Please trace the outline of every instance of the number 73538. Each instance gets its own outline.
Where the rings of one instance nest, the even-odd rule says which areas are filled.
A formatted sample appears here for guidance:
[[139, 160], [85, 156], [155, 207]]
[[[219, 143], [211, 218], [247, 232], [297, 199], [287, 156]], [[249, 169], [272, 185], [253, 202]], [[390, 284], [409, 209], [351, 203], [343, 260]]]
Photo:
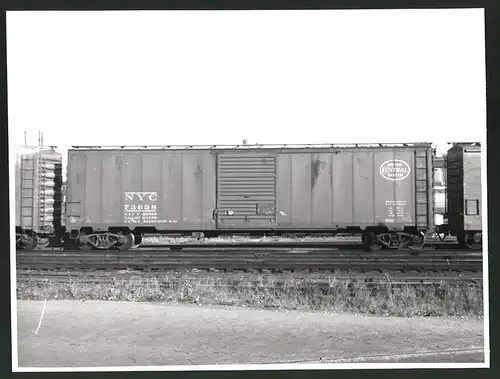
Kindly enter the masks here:
[[156, 205], [152, 205], [144, 204], [146, 205], [141, 204], [139, 205], [129, 204], [125, 204], [124, 206], [124, 210], [134, 210], [132, 211], [139, 210], [150, 210], [155, 211], [156, 209]]

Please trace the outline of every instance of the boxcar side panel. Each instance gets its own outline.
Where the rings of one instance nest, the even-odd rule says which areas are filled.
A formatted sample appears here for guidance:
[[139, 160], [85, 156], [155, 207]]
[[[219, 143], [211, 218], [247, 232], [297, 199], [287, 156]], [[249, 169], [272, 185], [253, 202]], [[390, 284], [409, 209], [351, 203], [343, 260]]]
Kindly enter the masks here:
[[309, 171], [310, 181], [310, 192], [311, 222], [315, 227], [318, 225], [333, 225], [333, 209], [332, 202], [333, 198], [332, 193], [332, 153], [312, 153], [310, 156]]
[[464, 152], [463, 159], [464, 201], [464, 224], [465, 230], [477, 231], [482, 229], [481, 200], [481, 153], [479, 148], [468, 149], [466, 148]]
[[[101, 203], [100, 209], [99, 220], [106, 224], [108, 223], [113, 224], [123, 219], [123, 201], [124, 185], [128, 188], [127, 178], [127, 174], [130, 167], [124, 164], [124, 157], [117, 154], [101, 154], [95, 157], [102, 160], [102, 163], [99, 163], [99, 169], [100, 173], [99, 178], [102, 179], [102, 185], [93, 184], [100, 189], [96, 194], [95, 202], [91, 208], [89, 203], [89, 212], [94, 208], [98, 209]], [[106, 200], [106, 205], [102, 204]]]
[[278, 192], [277, 204], [278, 224], [279, 228], [306, 228], [319, 229], [376, 226], [380, 224], [396, 228], [419, 225], [424, 228], [432, 227], [432, 187], [432, 169], [429, 165], [431, 150], [423, 148], [418, 149], [410, 148], [389, 149], [378, 148], [374, 149], [354, 149], [334, 150], [327, 152], [315, 152], [311, 151], [283, 153], [278, 155]]
[[[353, 195], [353, 215], [346, 218], [353, 219], [355, 225], [365, 225], [383, 222], [382, 217], [387, 218], [383, 216], [385, 211], [384, 207], [380, 213], [379, 204], [376, 200], [380, 192], [375, 188], [382, 184], [375, 178], [374, 165], [375, 154], [370, 151], [360, 151], [354, 153], [352, 162], [353, 172], [353, 181], [351, 188]], [[342, 220], [342, 215], [339, 215], [340, 220]], [[386, 182], [381, 183], [386, 184]]]
[[333, 226], [338, 227], [346, 226], [347, 225], [352, 226], [356, 224], [356, 221], [354, 217], [355, 210], [353, 185], [354, 181], [354, 171], [353, 169], [354, 155], [352, 151], [346, 151], [337, 154], [333, 153], [332, 156], [332, 168], [331, 175], [333, 214]]
[[304, 153], [291, 154], [291, 188], [290, 187], [291, 194], [290, 215], [291, 213], [292, 226], [299, 227], [314, 227], [312, 216], [313, 211], [311, 205], [311, 155], [305, 151]]
[[282, 153], [278, 157], [278, 195], [277, 199], [278, 221], [279, 228], [293, 228], [297, 229], [306, 228], [328, 229], [336, 225], [340, 221], [336, 217], [340, 214], [352, 214], [352, 192], [349, 187], [352, 183], [352, 155], [349, 151], [337, 156], [335, 152], [317, 153], [307, 151]]
[[104, 223], [111, 221], [109, 218], [103, 219], [101, 215], [110, 213], [110, 208], [117, 208], [117, 198], [116, 194], [109, 198], [104, 198], [103, 186], [103, 177], [109, 175], [109, 172], [102, 159], [106, 155], [98, 154], [88, 154], [83, 156], [83, 162], [79, 163], [83, 165], [85, 180], [83, 184], [84, 198], [84, 214], [83, 223], [88, 225]]
[[215, 158], [209, 151], [118, 150], [70, 150], [68, 161], [67, 199], [68, 203], [68, 225], [74, 227], [87, 226], [97, 229], [106, 229], [110, 227], [154, 227], [160, 230], [211, 230], [215, 228], [212, 212], [215, 207]]
[[286, 228], [292, 225], [292, 215], [291, 208], [292, 198], [291, 200], [292, 192], [292, 180], [293, 176], [291, 171], [292, 167], [292, 154], [281, 153], [276, 156], [277, 161], [276, 194], [276, 208], [277, 226], [280, 228]]

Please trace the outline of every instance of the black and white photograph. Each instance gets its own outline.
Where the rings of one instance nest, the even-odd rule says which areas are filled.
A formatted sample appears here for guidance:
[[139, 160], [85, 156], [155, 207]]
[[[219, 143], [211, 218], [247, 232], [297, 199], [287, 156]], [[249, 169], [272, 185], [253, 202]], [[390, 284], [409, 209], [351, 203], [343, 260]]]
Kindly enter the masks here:
[[74, 371], [174, 371], [490, 367], [487, 222], [485, 10], [481, 9], [308, 10], [6, 11], [11, 257], [12, 370], [17, 372]]

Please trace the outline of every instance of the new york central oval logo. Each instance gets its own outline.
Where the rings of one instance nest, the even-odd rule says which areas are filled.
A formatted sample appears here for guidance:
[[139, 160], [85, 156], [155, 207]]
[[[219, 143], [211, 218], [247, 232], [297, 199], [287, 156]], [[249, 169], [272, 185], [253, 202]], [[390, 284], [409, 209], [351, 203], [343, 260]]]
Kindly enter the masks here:
[[409, 165], [405, 161], [397, 159], [393, 159], [385, 162], [380, 166], [380, 173], [385, 179], [394, 181], [398, 180], [402, 180], [406, 178], [410, 175], [411, 170]]

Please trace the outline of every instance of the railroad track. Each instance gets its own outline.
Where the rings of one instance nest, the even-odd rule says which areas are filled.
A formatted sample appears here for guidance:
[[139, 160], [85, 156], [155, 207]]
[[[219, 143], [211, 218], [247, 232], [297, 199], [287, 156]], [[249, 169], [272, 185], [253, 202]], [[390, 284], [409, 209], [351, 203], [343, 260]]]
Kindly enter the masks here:
[[31, 251], [17, 251], [16, 263], [18, 269], [128, 269], [212, 269], [233, 270], [237, 269], [312, 270], [345, 270], [354, 269], [394, 271], [414, 270], [431, 271], [482, 271], [482, 251], [448, 249], [410, 250], [383, 250], [375, 252], [366, 252], [356, 249], [343, 249], [331, 247], [297, 248], [293, 247], [239, 246], [199, 246], [193, 247], [184, 245], [182, 249], [141, 248], [137, 250], [123, 251], [101, 251], [97, 250], [85, 251], [77, 250], [73, 251], [50, 249]]
[[229, 285], [244, 285], [276, 287], [292, 284], [300, 286], [313, 285], [322, 287], [335, 285], [335, 283], [363, 283], [367, 285], [393, 285], [397, 286], [408, 285], [424, 285], [459, 284], [482, 285], [482, 277], [476, 274], [472, 275], [425, 276], [421, 275], [382, 275], [374, 273], [370, 274], [358, 274], [353, 272], [330, 275], [319, 275], [309, 274], [295, 275], [287, 274], [283, 275], [277, 274], [258, 275], [242, 273], [232, 274], [223, 274], [211, 272], [198, 273], [194, 272], [187, 273], [177, 272], [165, 274], [149, 272], [119, 271], [97, 271], [92, 272], [70, 271], [29, 271], [17, 270], [17, 282], [28, 282], [32, 284], [54, 283], [63, 284], [73, 283], [98, 284], [118, 284], [133, 281], [154, 281], [159, 285], [170, 287], [174, 287], [190, 281], [194, 282], [198, 285], [211, 285], [215, 283]]
[[[202, 241], [180, 242], [172, 241], [168, 243], [144, 243], [132, 250], [138, 250], [146, 248], [155, 249], [165, 249], [176, 250], [200, 248], [201, 249], [210, 247], [213, 248], [239, 248], [243, 247], [248, 248], [256, 247], [263, 248], [305, 248], [328, 247], [332, 247], [344, 249], [364, 249], [361, 240], [317, 241], [310, 240], [270, 241], [251, 240], [239, 241], [221, 240], [217, 241]], [[443, 249], [461, 249], [456, 241], [447, 240], [443, 241], [437, 240], [431, 240], [425, 244], [425, 249], [432, 249], [436, 250]], [[56, 248], [64, 248], [64, 245], [50, 245], [47, 249]]]

